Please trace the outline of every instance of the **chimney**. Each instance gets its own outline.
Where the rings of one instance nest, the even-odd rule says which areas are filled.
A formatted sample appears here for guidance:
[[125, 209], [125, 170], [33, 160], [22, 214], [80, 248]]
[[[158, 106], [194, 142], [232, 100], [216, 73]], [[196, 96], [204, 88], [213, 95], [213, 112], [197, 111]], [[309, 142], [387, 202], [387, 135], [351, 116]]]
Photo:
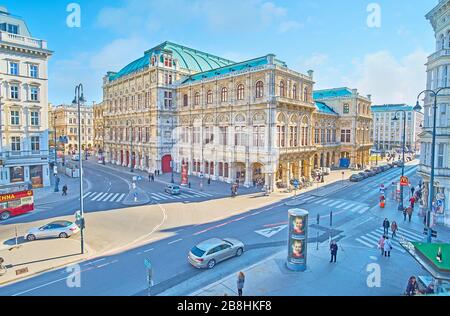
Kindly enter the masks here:
[[307, 72], [310, 78], [313, 79], [313, 77], [314, 71], [312, 70], [310, 70]]
[[357, 89], [352, 89], [353, 96], [354, 95], [358, 95]]
[[371, 100], [371, 96], [373, 95], [369, 94], [368, 93], [367, 97], [370, 101]]

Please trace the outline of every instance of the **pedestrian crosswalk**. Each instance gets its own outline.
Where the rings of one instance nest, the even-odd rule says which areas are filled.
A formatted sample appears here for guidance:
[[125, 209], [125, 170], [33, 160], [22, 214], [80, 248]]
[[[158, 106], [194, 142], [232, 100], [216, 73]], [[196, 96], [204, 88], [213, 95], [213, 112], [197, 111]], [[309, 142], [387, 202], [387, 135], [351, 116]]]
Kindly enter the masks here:
[[182, 193], [178, 195], [171, 195], [164, 192], [152, 192], [154, 193], [149, 193], [152, 199], [157, 200], [155, 201], [174, 200], [183, 200], [195, 198], [209, 198], [215, 196], [213, 195], [208, 193], [200, 192], [196, 192]]
[[[392, 231], [389, 230], [389, 237], [392, 243], [393, 247], [393, 251], [398, 251], [402, 253], [407, 253], [398, 242], [403, 238], [410, 241], [420, 241], [425, 237], [419, 233], [410, 229], [399, 228], [396, 233], [396, 237], [392, 238]], [[381, 227], [363, 235], [359, 236], [355, 239], [358, 243], [370, 248], [378, 248], [378, 243], [380, 239], [383, 235], [385, 230]]]
[[368, 211], [371, 208], [366, 204], [358, 202], [340, 199], [336, 199], [326, 198], [314, 196], [303, 196], [296, 199], [299, 201], [310, 204], [315, 204], [329, 207], [336, 211], [342, 210], [347, 211], [354, 213], [362, 214]]
[[84, 196], [83, 198], [94, 202], [101, 202], [116, 203], [120, 202], [124, 199], [127, 194], [125, 193], [120, 193], [100, 192], [87, 192]]

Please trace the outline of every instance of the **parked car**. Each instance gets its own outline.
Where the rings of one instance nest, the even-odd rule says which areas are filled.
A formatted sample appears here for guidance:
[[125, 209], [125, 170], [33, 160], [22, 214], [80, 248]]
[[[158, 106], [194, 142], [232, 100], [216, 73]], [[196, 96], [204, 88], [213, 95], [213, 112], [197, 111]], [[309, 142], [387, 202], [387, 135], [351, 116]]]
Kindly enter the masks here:
[[188, 255], [188, 260], [190, 264], [197, 268], [206, 268], [210, 269], [214, 268], [216, 264], [229, 258], [234, 257], [238, 257], [242, 255], [244, 251], [244, 244], [240, 241], [235, 239], [227, 238], [222, 239], [218, 238], [213, 238], [202, 242], [192, 248]]
[[71, 159], [74, 161], [79, 161], [79, 156], [77, 153], [76, 155], [72, 155]]
[[372, 170], [367, 169], [363, 172], [365, 173], [370, 177], [374, 176], [377, 174]]
[[180, 186], [171, 184], [167, 184], [165, 188], [165, 192], [170, 194], [173, 195], [179, 195], [181, 193], [181, 189]]
[[358, 182], [364, 179], [358, 174], [353, 174], [350, 178], [349, 180], [352, 182]]
[[37, 239], [46, 238], [68, 238], [73, 235], [79, 233], [80, 229], [77, 224], [73, 223], [69, 221], [55, 221], [41, 227], [35, 228], [31, 228], [27, 233], [25, 238], [29, 241], [33, 241]]
[[368, 175], [366, 173], [362, 172], [358, 173], [358, 176], [359, 174], [362, 178], [363, 179], [369, 178], [368, 177]]
[[378, 174], [381, 173], [383, 170], [379, 167], [373, 167], [372, 170], [376, 173], [374, 174]]

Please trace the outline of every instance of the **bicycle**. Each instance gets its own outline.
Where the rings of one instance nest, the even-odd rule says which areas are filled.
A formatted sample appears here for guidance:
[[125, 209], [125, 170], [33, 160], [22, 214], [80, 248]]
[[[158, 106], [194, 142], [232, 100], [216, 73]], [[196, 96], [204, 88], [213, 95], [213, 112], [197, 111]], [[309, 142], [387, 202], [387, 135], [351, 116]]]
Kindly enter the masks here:
[[2, 276], [6, 274], [7, 273], [7, 269], [6, 266], [3, 265], [4, 259], [2, 258], [0, 258], [0, 276]]

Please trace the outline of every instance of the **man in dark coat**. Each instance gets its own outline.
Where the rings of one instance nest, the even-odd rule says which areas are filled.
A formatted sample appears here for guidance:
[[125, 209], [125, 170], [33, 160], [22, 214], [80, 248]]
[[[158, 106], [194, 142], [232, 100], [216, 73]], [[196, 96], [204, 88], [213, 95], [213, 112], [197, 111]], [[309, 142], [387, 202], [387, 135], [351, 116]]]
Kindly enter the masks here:
[[331, 245], [330, 246], [331, 258], [330, 263], [335, 262], [336, 264], [337, 253], [338, 249], [338, 245], [337, 245], [336, 241], [332, 241]]
[[383, 222], [384, 235], [386, 235], [387, 236], [389, 232], [390, 224], [389, 220], [386, 217]]

